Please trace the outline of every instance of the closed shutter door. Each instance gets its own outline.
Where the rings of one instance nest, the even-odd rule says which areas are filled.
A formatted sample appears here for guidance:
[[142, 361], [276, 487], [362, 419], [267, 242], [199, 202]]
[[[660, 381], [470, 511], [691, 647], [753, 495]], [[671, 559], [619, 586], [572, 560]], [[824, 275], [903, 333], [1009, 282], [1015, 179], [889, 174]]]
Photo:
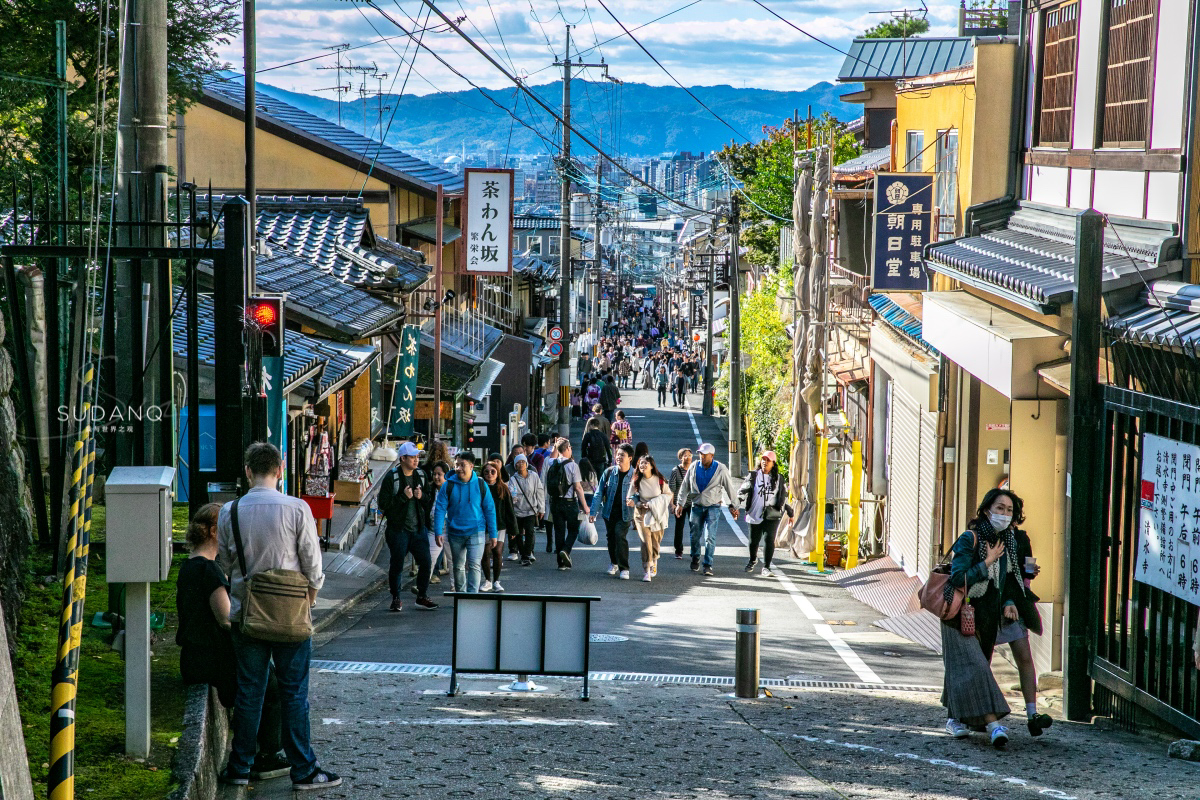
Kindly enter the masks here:
[[916, 574], [918, 565], [921, 467], [921, 414], [919, 405], [893, 380], [889, 383], [890, 393], [889, 416], [889, 467], [887, 528], [888, 532], [888, 552], [892, 559], [910, 575]]
[[937, 414], [920, 411], [919, 415], [920, 421], [920, 467], [918, 501], [918, 544], [916, 572], [923, 579], [927, 579], [935, 560], [934, 525], [933, 526], [937, 465]]

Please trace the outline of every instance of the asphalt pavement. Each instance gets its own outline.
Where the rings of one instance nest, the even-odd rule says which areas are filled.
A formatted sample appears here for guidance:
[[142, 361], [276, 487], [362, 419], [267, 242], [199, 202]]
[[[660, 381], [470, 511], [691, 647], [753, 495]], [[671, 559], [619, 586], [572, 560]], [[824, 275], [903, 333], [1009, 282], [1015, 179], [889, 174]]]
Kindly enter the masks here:
[[[711, 676], [733, 676], [735, 611], [741, 607], [760, 610], [761, 674], [767, 678], [931, 685], [941, 683], [941, 657], [871, 624], [879, 615], [786, 553], [776, 553], [776, 564], [783, 578], [744, 572], [749, 553], [726, 515], [719, 525], [714, 577], [691, 572], [685, 533], [685, 559], [674, 559], [670, 530], [665, 538], [658, 576], [650, 583], [642, 583], [636, 531], [629, 530], [633, 579], [624, 582], [604, 574], [609, 565], [602, 521], [597, 546], [575, 546], [572, 571], [558, 572], [553, 556], [545, 553], [545, 540], [539, 541], [537, 563], [527, 568], [505, 561], [501, 582], [508, 592], [601, 596], [601, 602], [593, 605], [592, 632], [620, 640], [597, 642], [591, 649], [592, 670]], [[450, 601], [433, 611], [421, 610], [408, 601], [402, 613], [389, 613], [383, 592], [348, 627], [321, 645], [313, 657], [323, 660], [445, 665], [451, 660]], [[697, 438], [714, 443], [722, 460], [724, 435], [713, 420], [698, 413], [699, 395], [692, 393], [685, 408], [657, 407], [654, 391], [626, 390], [621, 406], [633, 428], [634, 442], [645, 441], [665, 475], [674, 467], [678, 448], [696, 448]], [[747, 526], [739, 521], [737, 528], [745, 538]], [[386, 566], [386, 549], [378, 562]], [[577, 425], [573, 440], [581, 438]]]

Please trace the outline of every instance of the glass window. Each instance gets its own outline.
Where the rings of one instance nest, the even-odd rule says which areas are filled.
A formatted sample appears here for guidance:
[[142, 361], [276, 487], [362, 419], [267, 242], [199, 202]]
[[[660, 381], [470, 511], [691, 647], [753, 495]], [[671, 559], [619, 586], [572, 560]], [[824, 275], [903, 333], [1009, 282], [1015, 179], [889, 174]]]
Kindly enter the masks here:
[[922, 172], [924, 141], [924, 131], [916, 130], [911, 130], [906, 132], [905, 159], [905, 172]]
[[954, 236], [957, 207], [957, 184], [958, 150], [959, 139], [957, 129], [939, 131], [935, 149], [935, 167], [936, 203], [938, 214], [938, 235], [948, 234]]
[[526, 240], [526, 251], [532, 255], [540, 255], [542, 250], [541, 245], [541, 238], [537, 236], [529, 236]]
[[549, 256], [560, 255], [560, 236], [551, 236], [549, 239]]
[[1038, 120], [1038, 141], [1040, 145], [1066, 147], [1070, 145], [1073, 110], [1077, 53], [1079, 2], [1071, 2], [1047, 11], [1044, 17], [1041, 68], [1040, 105]]

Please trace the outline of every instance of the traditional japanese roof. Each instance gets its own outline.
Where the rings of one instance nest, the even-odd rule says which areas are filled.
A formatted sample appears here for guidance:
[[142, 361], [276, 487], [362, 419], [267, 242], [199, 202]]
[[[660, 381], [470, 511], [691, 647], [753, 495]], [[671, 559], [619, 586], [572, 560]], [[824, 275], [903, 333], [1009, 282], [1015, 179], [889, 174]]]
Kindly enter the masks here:
[[[1044, 314], [1056, 314], [1061, 304], [1069, 303], [1075, 288], [1075, 242], [1076, 210], [1023, 202], [1016, 206], [989, 205], [986, 215], [968, 213], [967, 229], [976, 234], [935, 243], [927, 246], [925, 262], [930, 269]], [[1110, 216], [1105, 232], [1103, 251], [1103, 291], [1109, 292], [1182, 272], [1181, 245], [1175, 224]]]
[[1160, 281], [1151, 282], [1149, 289], [1141, 294], [1138, 305], [1106, 320], [1105, 328], [1137, 342], [1168, 347], [1183, 347], [1195, 348], [1200, 342], [1200, 286], [1173, 281]]
[[560, 230], [562, 222], [560, 217], [525, 215], [521, 215], [513, 217], [513, 226], [514, 230], [532, 229], [535, 230]]
[[858, 82], [870, 80], [896, 80], [944, 72], [973, 62], [975, 39], [971, 37], [916, 37], [907, 39], [857, 38], [851, 44], [838, 76], [838, 82]]
[[[299, 392], [311, 395], [316, 387], [316, 399], [321, 400], [366, 370], [379, 354], [378, 347], [344, 344], [288, 330], [284, 352], [284, 393]], [[215, 368], [214, 310], [212, 294], [203, 293], [198, 295], [197, 309], [198, 321], [197, 341], [199, 362], [202, 367]], [[177, 311], [172, 318], [173, 338], [172, 344], [175, 359], [187, 362], [187, 300], [183, 289], [176, 287], [174, 291]], [[313, 384], [319, 374], [319, 388]]]
[[[477, 364], [469, 364], [444, 352], [442, 356], [441, 387], [443, 392], [456, 393], [464, 389], [477, 373]], [[417, 383], [419, 388], [432, 391], [434, 382], [434, 350], [431, 342], [422, 341], [418, 367]]]
[[835, 175], [844, 176], [877, 171], [889, 166], [891, 155], [891, 148], [889, 144], [888, 146], [865, 151], [859, 156], [834, 166], [832, 170]]
[[[452, 355], [475, 367], [481, 364], [495, 349], [504, 335], [502, 331], [476, 318], [465, 316], [456, 310], [446, 309], [443, 313], [441, 345], [443, 353]], [[428, 318], [422, 324], [422, 342], [433, 345], [434, 319]]]
[[[367, 171], [384, 181], [427, 195], [434, 194], [439, 183], [445, 192], [460, 192], [463, 188], [463, 178], [409, 154], [304, 111], [288, 103], [270, 87], [256, 84], [255, 98], [259, 128], [300, 144], [325, 156], [358, 170]], [[243, 118], [244, 81], [242, 75], [224, 72], [205, 80], [203, 102], [238, 118]]]
[[514, 251], [512, 258], [513, 262], [513, 269], [516, 274], [523, 275], [534, 280], [545, 282], [557, 280], [559, 271], [558, 264], [546, 261], [536, 256], [522, 254], [518, 251]]

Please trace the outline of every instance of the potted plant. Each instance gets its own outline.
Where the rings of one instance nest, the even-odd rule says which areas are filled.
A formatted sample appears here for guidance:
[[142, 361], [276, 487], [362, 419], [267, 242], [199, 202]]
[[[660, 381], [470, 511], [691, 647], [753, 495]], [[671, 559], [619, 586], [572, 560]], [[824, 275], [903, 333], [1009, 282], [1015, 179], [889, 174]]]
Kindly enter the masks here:
[[832, 536], [826, 538], [824, 549], [826, 565], [829, 568], [840, 568], [846, 556], [846, 543], [847, 537], [843, 534]]

